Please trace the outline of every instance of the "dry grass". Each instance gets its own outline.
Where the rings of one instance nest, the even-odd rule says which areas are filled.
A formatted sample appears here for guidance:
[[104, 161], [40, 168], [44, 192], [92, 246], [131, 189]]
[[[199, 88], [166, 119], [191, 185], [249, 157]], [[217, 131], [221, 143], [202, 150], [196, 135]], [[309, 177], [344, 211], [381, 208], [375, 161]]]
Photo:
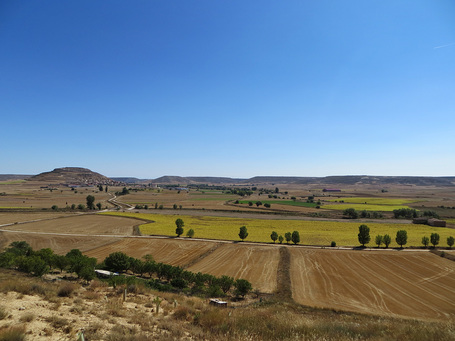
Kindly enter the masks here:
[[23, 326], [16, 326], [12, 327], [0, 328], [0, 341], [22, 341], [26, 339], [26, 334], [25, 327]]
[[77, 284], [68, 282], [65, 282], [61, 284], [58, 289], [57, 294], [60, 297], [70, 297], [77, 288], [78, 290], [79, 286]]
[[35, 314], [31, 312], [27, 312], [23, 314], [19, 319], [20, 322], [30, 322], [34, 320], [35, 318]]

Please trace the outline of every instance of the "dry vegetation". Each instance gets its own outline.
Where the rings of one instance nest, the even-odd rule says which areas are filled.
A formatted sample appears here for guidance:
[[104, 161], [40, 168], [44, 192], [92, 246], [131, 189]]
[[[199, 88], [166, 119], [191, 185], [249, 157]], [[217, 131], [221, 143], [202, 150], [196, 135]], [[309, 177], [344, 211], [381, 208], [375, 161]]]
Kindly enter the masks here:
[[[209, 306], [205, 300], [176, 294], [154, 292], [142, 287], [130, 287], [125, 302], [123, 298], [124, 287], [113, 288], [95, 279], [89, 286], [79, 283], [53, 282], [29, 277], [15, 272], [1, 270], [0, 275], [0, 340], [75, 340], [78, 333], [83, 329], [86, 340], [268, 340], [294, 340], [299, 339], [324, 340], [452, 340], [455, 336], [455, 325], [451, 322], [429, 322], [372, 316], [305, 307], [286, 302], [247, 300], [253, 304], [235, 309], [229, 308], [225, 309]], [[59, 295], [63, 290], [65, 295]]]

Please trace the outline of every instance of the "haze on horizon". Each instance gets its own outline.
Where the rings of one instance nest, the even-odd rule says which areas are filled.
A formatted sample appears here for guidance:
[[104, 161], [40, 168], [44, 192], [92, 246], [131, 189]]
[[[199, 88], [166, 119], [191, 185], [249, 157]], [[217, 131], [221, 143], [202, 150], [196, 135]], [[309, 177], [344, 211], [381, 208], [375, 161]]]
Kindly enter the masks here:
[[231, 1], [225, 4], [210, 1], [136, 2], [51, 1], [43, 2], [5, 0], [0, 5], [0, 64], [2, 68], [0, 99], [1, 127], [0, 174], [36, 174], [62, 167], [84, 167], [110, 177], [156, 178], [165, 175], [190, 176], [223, 176], [235, 178], [266, 176], [389, 175], [396, 176], [455, 176], [455, 4], [451, 1], [350, 1], [339, 3], [324, 0], [313, 3], [294, 0], [283, 2]]

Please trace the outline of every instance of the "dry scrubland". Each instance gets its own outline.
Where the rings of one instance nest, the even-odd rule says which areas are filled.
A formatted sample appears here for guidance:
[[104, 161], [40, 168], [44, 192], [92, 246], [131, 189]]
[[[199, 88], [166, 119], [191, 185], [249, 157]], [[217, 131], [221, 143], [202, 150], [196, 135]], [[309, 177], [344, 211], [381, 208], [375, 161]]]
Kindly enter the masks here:
[[[93, 281], [88, 287], [75, 281], [69, 282], [51, 283], [44, 280], [30, 278], [18, 273], [0, 270], [0, 340], [32, 340], [74, 340], [82, 327], [87, 340], [132, 341], [157, 340], [300, 340], [407, 340], [419, 341], [436, 340], [444, 341], [453, 340], [455, 336], [455, 324], [448, 322], [429, 322], [363, 315], [302, 307], [288, 302], [276, 303], [270, 301], [252, 305], [238, 309], [222, 309], [210, 307], [205, 300], [180, 295], [155, 292], [137, 285], [128, 287], [129, 292], [124, 303], [121, 297], [125, 287], [112, 288], [99, 281]], [[157, 297], [160, 302], [159, 310], [155, 309]]]

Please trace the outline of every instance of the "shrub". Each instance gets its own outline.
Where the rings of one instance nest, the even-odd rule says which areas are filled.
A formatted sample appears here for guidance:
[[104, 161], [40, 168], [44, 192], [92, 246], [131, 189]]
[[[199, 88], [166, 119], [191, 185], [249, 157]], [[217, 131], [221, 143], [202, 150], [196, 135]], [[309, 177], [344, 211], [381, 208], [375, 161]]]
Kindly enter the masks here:
[[71, 295], [77, 287], [75, 284], [66, 282], [68, 283], [63, 283], [59, 288], [57, 292], [57, 295], [60, 297], [70, 297]]
[[336, 247], [336, 242], [334, 241], [331, 242], [331, 247]]
[[21, 341], [25, 340], [26, 335], [25, 333], [25, 329], [24, 325], [19, 327], [11, 327], [3, 329], [0, 330], [0, 341]]

